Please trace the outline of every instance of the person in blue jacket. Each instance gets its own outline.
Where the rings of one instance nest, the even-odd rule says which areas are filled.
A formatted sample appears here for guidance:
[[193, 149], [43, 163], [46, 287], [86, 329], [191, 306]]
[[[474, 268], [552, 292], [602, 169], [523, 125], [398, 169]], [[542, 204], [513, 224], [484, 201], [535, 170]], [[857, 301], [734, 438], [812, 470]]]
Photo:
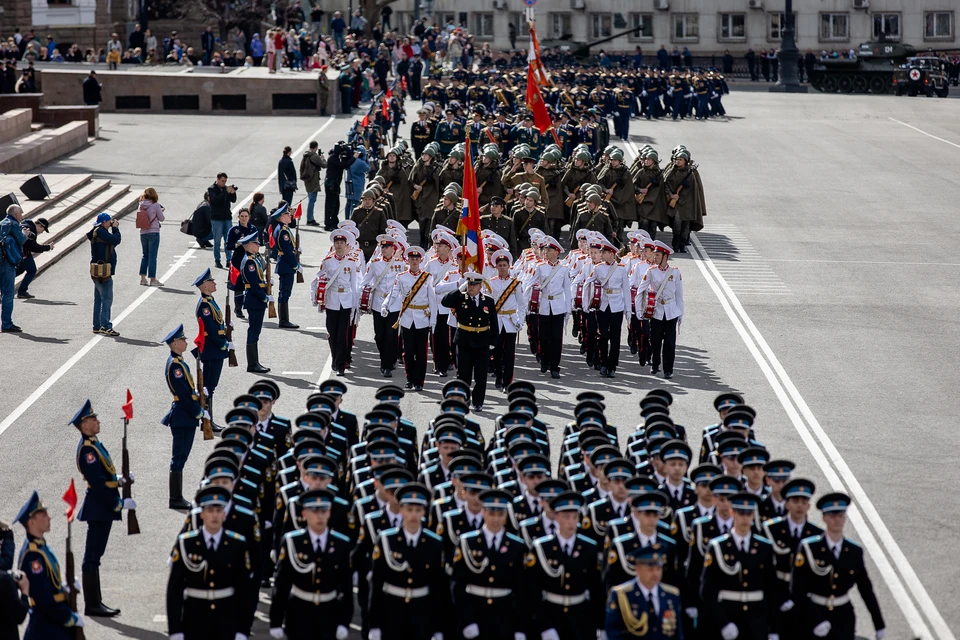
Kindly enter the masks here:
[[244, 307], [248, 316], [248, 325], [246, 345], [247, 372], [263, 373], [270, 372], [269, 368], [263, 366], [259, 363], [258, 346], [259, 338], [262, 328], [264, 315], [268, 305], [273, 299], [267, 292], [266, 265], [265, 259], [259, 252], [260, 247], [259, 232], [255, 231], [240, 241], [245, 253], [240, 269], [240, 276], [245, 290], [244, 301]]
[[21, 227], [22, 211], [19, 205], [13, 204], [7, 207], [6, 215], [0, 223], [0, 313], [2, 332], [22, 332], [21, 328], [13, 323], [12, 318], [14, 303], [16, 270], [22, 258], [22, 253], [26, 238]]
[[217, 289], [217, 284], [208, 267], [192, 284], [199, 289], [201, 295], [195, 311], [199, 326], [203, 327], [204, 335], [203, 346], [200, 350], [199, 360], [203, 368], [203, 385], [207, 398], [206, 403], [207, 409], [211, 416], [211, 426], [215, 434], [223, 430], [214, 421], [214, 393], [218, 385], [224, 362], [232, 345], [227, 339], [227, 329], [223, 313], [213, 295]]
[[277, 249], [276, 269], [279, 279], [278, 305], [279, 309], [279, 328], [300, 328], [289, 320], [289, 299], [291, 295], [296, 273], [302, 270], [299, 260], [299, 252], [293, 232], [289, 229], [292, 219], [289, 207], [282, 207], [273, 213], [274, 228], [273, 232], [274, 244]]
[[370, 165], [367, 161], [366, 156], [366, 150], [363, 146], [359, 146], [354, 152], [354, 162], [350, 165], [346, 175], [346, 192], [347, 200], [344, 214], [346, 219], [349, 219], [352, 212], [358, 206], [365, 184], [366, 175], [370, 170]]
[[93, 333], [113, 337], [121, 335], [113, 327], [111, 320], [111, 311], [113, 299], [113, 277], [116, 271], [117, 262], [116, 247], [121, 243], [121, 236], [119, 228], [119, 221], [115, 220], [109, 213], [100, 212], [94, 223], [94, 227], [85, 235], [91, 243], [91, 264], [100, 263], [110, 264], [109, 275], [94, 280], [95, 287], [93, 309]]
[[199, 403], [199, 396], [189, 366], [183, 356], [189, 346], [181, 323], [163, 339], [169, 347], [171, 352], [166, 364], [165, 372], [167, 385], [173, 396], [171, 407], [167, 414], [162, 418], [161, 423], [171, 429], [173, 441], [169, 478], [169, 508], [177, 510], [188, 510], [191, 505], [182, 497], [182, 480], [183, 470], [193, 445], [195, 435], [200, 419], [208, 416]]

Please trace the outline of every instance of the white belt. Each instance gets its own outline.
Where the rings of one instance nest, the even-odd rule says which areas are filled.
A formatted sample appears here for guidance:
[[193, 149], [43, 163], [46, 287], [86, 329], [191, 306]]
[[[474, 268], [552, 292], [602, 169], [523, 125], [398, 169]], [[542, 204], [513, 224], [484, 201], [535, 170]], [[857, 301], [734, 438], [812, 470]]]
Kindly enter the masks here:
[[830, 596], [826, 597], [817, 595], [812, 593], [807, 595], [812, 603], [830, 608], [847, 604], [850, 602], [850, 595], [846, 594], [841, 596]]
[[291, 595], [299, 599], [307, 602], [311, 602], [315, 605], [323, 603], [331, 602], [337, 599], [338, 595], [337, 591], [325, 593], [318, 593], [304, 590], [292, 584], [291, 591]]
[[550, 603], [567, 607], [577, 605], [587, 601], [590, 598], [588, 592], [584, 592], [576, 595], [564, 595], [556, 594], [544, 591], [542, 594], [544, 600]]
[[786, 582], [790, 582], [791, 578], [791, 574], [789, 572], [777, 571], [776, 573], [776, 577], [781, 580]]
[[409, 600], [410, 599], [425, 597], [429, 594], [429, 587], [413, 588], [405, 588], [399, 587], [389, 584], [384, 584], [382, 589], [384, 593]]
[[511, 594], [513, 590], [506, 588], [489, 588], [471, 584], [465, 585], [465, 592], [468, 594], [488, 599], [505, 597]]
[[727, 601], [747, 603], [748, 602], [760, 602], [764, 600], [764, 593], [762, 590], [758, 591], [750, 591], [744, 592], [729, 590], [720, 590], [718, 594], [718, 602]]
[[188, 598], [211, 601], [228, 598], [234, 595], [235, 591], [233, 587], [228, 587], [223, 589], [209, 590], [190, 588], [185, 588], [183, 592], [184, 597]]

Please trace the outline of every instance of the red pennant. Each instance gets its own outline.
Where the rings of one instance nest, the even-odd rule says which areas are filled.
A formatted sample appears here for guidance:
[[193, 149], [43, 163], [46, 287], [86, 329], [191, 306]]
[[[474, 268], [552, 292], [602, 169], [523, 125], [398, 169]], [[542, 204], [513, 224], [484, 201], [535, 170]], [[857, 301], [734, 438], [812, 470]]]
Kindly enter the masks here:
[[302, 201], [297, 204], [297, 205], [293, 218], [297, 220], [301, 219], [303, 211], [302, 206]]
[[126, 420], [132, 420], [133, 416], [133, 398], [131, 393], [129, 389], [127, 389], [127, 393], [126, 402], [122, 407], [123, 412]]
[[534, 72], [532, 68], [528, 68], [526, 106], [532, 113], [535, 125], [543, 135], [552, 125], [550, 117], [545, 106]]
[[202, 353], [204, 347], [205, 341], [205, 334], [203, 321], [198, 317], [198, 334], [194, 341], [194, 345], [195, 344], [200, 353]]
[[231, 264], [229, 272], [229, 280], [232, 285], [236, 285], [240, 274], [239, 270], [232, 264]]
[[386, 98], [388, 99], [392, 98], [392, 88], [388, 88], [386, 92]]
[[75, 482], [71, 478], [70, 486], [62, 496], [62, 500], [67, 503], [68, 509], [65, 511], [68, 522], [72, 522], [73, 520], [78, 501], [78, 498], [75, 486]]
[[404, 91], [408, 90], [407, 89], [407, 83], [406, 78], [405, 76], [401, 76], [401, 86]]
[[382, 113], [384, 118], [389, 121], [390, 119], [389, 111], [387, 102], [385, 99], [382, 103]]
[[365, 127], [369, 126], [369, 114], [368, 114], [366, 115], [365, 115], [361, 122], [361, 125]]

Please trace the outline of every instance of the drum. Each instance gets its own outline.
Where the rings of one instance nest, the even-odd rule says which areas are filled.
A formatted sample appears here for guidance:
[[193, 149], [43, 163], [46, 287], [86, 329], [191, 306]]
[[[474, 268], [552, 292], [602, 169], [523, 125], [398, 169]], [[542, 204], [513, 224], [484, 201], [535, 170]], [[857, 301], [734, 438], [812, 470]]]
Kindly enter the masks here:
[[602, 288], [599, 282], [588, 283], [588, 310], [599, 310], [601, 303]]
[[531, 291], [530, 299], [528, 305], [528, 314], [536, 314], [539, 312], [540, 296], [541, 292], [540, 287], [534, 286]]
[[647, 290], [646, 303], [644, 310], [644, 318], [653, 318], [656, 304], [656, 292], [652, 290]]
[[636, 315], [636, 299], [638, 291], [638, 286], [631, 286], [630, 294], [631, 304], [631, 315]]
[[325, 310], [325, 298], [327, 283], [327, 279], [320, 279], [318, 283], [315, 300], [315, 303], [318, 307], [321, 312]]
[[577, 285], [575, 294], [574, 299], [574, 309], [578, 311], [583, 311], [583, 305], [584, 285], [582, 282]]
[[371, 311], [372, 285], [367, 285], [362, 289], [359, 304], [359, 310], [363, 313], [368, 313]]

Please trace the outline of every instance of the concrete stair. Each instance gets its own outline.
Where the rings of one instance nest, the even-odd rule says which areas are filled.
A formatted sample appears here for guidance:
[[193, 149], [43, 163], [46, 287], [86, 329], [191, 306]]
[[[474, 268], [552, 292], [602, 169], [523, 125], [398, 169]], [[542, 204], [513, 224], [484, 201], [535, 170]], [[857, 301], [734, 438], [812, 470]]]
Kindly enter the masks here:
[[[22, 173], [57, 159], [88, 144], [88, 124], [83, 121], [75, 121], [53, 129], [42, 129], [30, 132], [29, 127], [27, 133], [4, 143], [0, 149], [0, 173]], [[7, 116], [3, 113], [0, 117]]]

